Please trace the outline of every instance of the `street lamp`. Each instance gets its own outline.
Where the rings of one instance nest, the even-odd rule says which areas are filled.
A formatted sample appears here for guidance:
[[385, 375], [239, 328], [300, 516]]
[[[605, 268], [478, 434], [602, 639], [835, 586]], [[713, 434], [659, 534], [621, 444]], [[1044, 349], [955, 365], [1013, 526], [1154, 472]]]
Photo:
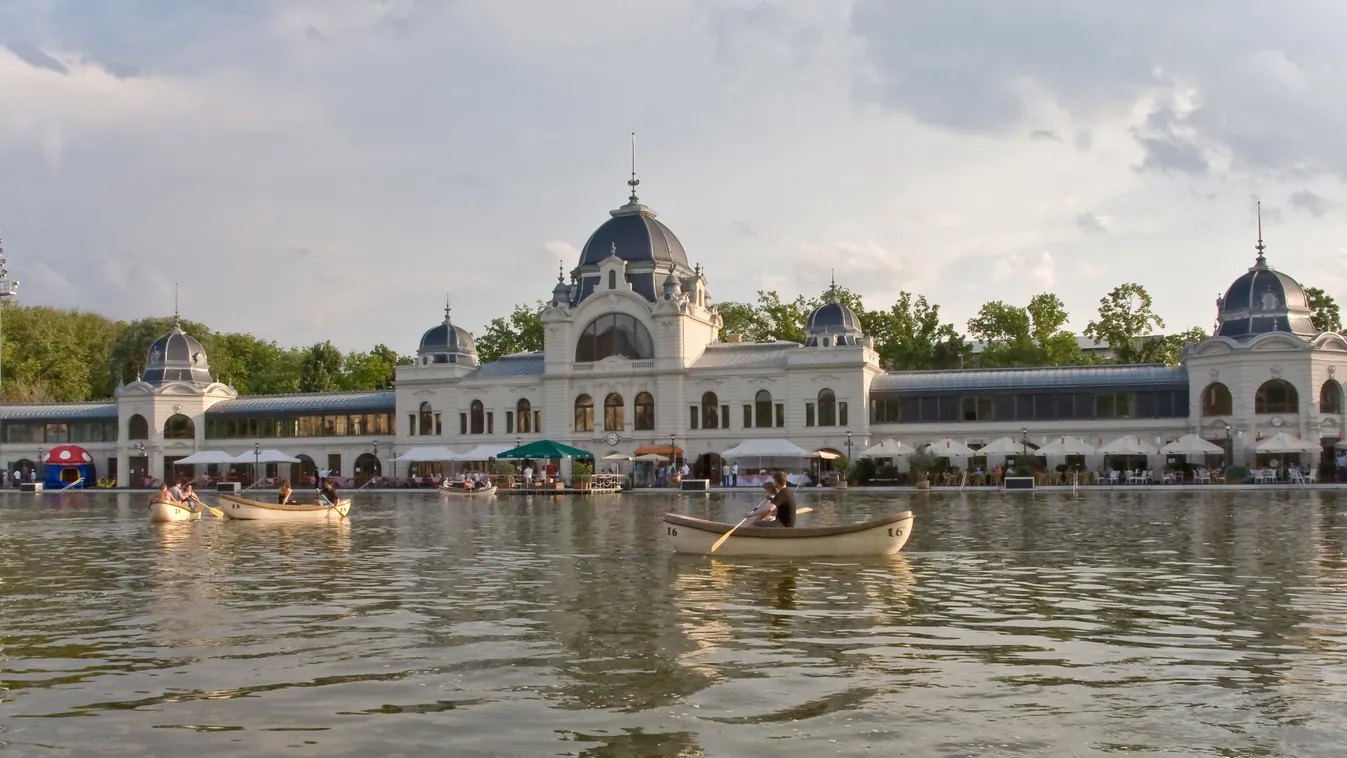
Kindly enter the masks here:
[[516, 433], [515, 440], [515, 447], [517, 448], [521, 447], [521, 436], [517, 434]]
[[375, 464], [377, 468], [377, 472], [369, 472], [371, 476], [377, 474], [381, 475], [381, 463], [378, 458], [378, 449], [379, 443], [376, 439], [373, 443], [373, 455], [375, 460]]
[[1027, 457], [1027, 428], [1022, 428], [1021, 432], [1022, 436], [1022, 456]]
[[253, 484], [256, 484], [259, 480], [260, 447], [260, 443], [254, 442], [254, 448], [255, 460]]
[[34, 482], [45, 480], [44, 452], [43, 448], [39, 446], [38, 451], [37, 469], [34, 476]]
[[676, 433], [670, 433], [670, 457], [674, 465], [677, 465], [676, 440]]
[[852, 456], [852, 440], [853, 434], [851, 430], [847, 430], [846, 434], [847, 454], [847, 459], [849, 463]]
[[0, 306], [3, 306], [3, 301], [6, 301], [17, 294], [19, 283], [17, 280], [10, 280], [5, 257], [2, 245], [0, 245]]
[[1233, 454], [1233, 445], [1231, 437], [1232, 426], [1229, 422], [1224, 422], [1225, 441], [1226, 453], [1226, 459], [1225, 463], [1227, 467], [1232, 466]]

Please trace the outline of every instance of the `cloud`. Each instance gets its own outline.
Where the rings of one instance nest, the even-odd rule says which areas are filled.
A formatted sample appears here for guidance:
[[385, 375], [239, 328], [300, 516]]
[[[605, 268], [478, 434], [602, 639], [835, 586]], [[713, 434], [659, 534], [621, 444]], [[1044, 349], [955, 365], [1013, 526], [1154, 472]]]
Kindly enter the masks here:
[[569, 266], [578, 262], [581, 252], [579, 248], [567, 242], [554, 240], [543, 243], [542, 248], [550, 257], [559, 259]]
[[1320, 195], [1308, 190], [1301, 190], [1292, 194], [1289, 199], [1289, 203], [1293, 208], [1304, 211], [1315, 217], [1321, 217], [1335, 204]]
[[991, 278], [996, 282], [1018, 281], [1027, 282], [1033, 285], [1034, 291], [1044, 291], [1054, 286], [1056, 280], [1055, 273], [1055, 261], [1048, 252], [1044, 251], [1032, 254], [1010, 254], [997, 257], [991, 264]]
[[65, 64], [38, 48], [24, 43], [9, 42], [6, 47], [18, 58], [33, 67], [50, 71], [63, 75], [70, 72]]
[[1050, 141], [1059, 143], [1063, 140], [1053, 131], [1044, 129], [1030, 131], [1030, 138], [1034, 140]]
[[1104, 233], [1107, 229], [1107, 218], [1098, 216], [1097, 214], [1087, 212], [1077, 215], [1075, 222], [1077, 227], [1088, 232], [1095, 233]]

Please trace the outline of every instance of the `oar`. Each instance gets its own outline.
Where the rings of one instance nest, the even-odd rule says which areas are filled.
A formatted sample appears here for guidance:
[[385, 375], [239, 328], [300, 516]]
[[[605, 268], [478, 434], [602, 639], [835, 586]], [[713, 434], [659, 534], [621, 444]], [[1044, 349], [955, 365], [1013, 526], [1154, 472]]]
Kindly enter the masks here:
[[217, 518], [225, 518], [224, 514], [221, 510], [214, 508], [198, 498], [195, 501]]
[[320, 498], [325, 505], [339, 514], [340, 518], [344, 519], [347, 518], [346, 514], [339, 510], [336, 504], [331, 503], [324, 495], [320, 493]]
[[[752, 516], [745, 518], [728, 531], [712, 545], [709, 552], [713, 553], [741, 526]], [[796, 508], [795, 515], [802, 515], [814, 512], [812, 507]]]

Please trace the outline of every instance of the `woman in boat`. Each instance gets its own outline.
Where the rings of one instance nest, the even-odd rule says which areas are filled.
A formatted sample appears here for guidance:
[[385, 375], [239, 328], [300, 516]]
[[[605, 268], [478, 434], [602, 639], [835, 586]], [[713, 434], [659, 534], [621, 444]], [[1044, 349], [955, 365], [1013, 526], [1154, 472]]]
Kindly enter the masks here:
[[291, 505], [296, 504], [291, 499], [292, 491], [292, 487], [287, 478], [281, 482], [279, 487], [278, 502], [279, 505]]
[[159, 493], [158, 502], [175, 502], [170, 492], [168, 484], [165, 482], [161, 484]]
[[750, 521], [749, 525], [759, 527], [776, 527], [781, 525], [776, 518], [776, 507], [774, 500], [777, 493], [777, 485], [770, 480], [763, 484], [765, 498], [749, 515]]
[[191, 483], [187, 483], [183, 489], [182, 501], [194, 512], [197, 508], [197, 504], [201, 502], [193, 489]]
[[335, 484], [330, 478], [324, 482], [320, 492], [321, 497], [330, 505], [335, 505], [338, 501], [337, 489]]

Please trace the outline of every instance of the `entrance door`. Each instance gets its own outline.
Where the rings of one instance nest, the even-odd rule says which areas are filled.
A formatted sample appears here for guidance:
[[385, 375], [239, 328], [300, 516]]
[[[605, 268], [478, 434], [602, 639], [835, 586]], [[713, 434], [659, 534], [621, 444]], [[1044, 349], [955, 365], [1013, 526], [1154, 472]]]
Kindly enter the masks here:
[[713, 453], [706, 453], [698, 457], [692, 467], [693, 477], [698, 478], [709, 479], [713, 483], [717, 485], [720, 481], [723, 460], [719, 454]]

